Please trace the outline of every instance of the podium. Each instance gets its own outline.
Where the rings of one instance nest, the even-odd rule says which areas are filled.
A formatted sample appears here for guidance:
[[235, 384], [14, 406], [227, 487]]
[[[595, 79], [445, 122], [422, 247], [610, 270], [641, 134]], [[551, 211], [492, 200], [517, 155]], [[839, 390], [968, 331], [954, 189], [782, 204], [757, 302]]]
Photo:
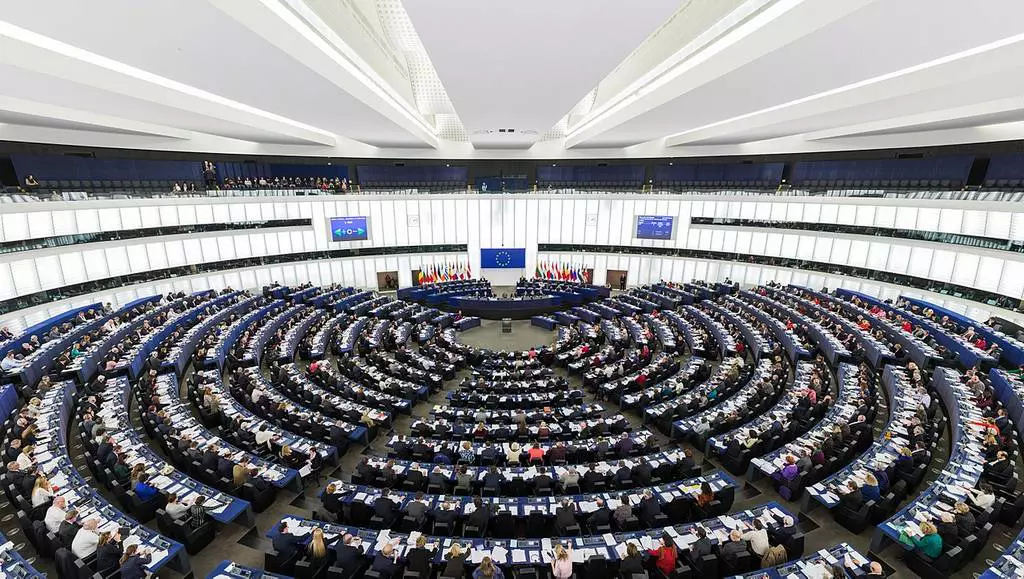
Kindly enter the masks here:
[[501, 333], [512, 333], [512, 318], [502, 318], [501, 323]]

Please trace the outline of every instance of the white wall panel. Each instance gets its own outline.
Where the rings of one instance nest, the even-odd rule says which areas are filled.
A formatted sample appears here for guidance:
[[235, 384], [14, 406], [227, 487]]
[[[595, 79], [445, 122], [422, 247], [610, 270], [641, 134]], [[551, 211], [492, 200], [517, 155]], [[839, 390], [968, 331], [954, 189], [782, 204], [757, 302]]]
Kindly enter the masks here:
[[145, 245], [131, 245], [126, 247], [127, 262], [128, 266], [132, 273], [144, 272], [158, 268], [151, 267]]
[[829, 263], [833, 247], [834, 239], [829, 237], [819, 237], [814, 243], [813, 254], [811, 258], [815, 261], [823, 263]]
[[866, 241], [855, 240], [851, 241], [849, 253], [847, 261], [848, 264], [855, 267], [865, 267], [868, 261], [868, 255], [870, 243]]
[[974, 254], [960, 253], [955, 260], [951, 282], [957, 284], [970, 287], [974, 284], [978, 273], [978, 268], [980, 261], [980, 257]]
[[1000, 258], [982, 256], [978, 265], [977, 276], [973, 287], [987, 291], [997, 292], [1000, 283], [1000, 279], [1003, 273], [1003, 266], [1004, 260]]
[[956, 253], [952, 251], [942, 250], [935, 250], [932, 262], [931, 270], [928, 276], [931, 279], [948, 282], [952, 279], [954, 265], [956, 258]]
[[[117, 276], [131, 273], [131, 266], [126, 247], [122, 246], [108, 247], [104, 250], [104, 254], [107, 264], [109, 276]], [[91, 261], [90, 263], [90, 275], [91, 273]]]
[[[527, 247], [528, 269], [532, 269], [537, 260], [536, 243], [580, 243], [590, 245], [628, 245], [638, 247], [673, 247], [794, 257], [843, 265], [878, 266], [884, 252], [884, 269], [940, 280], [952, 278], [956, 254], [970, 254], [989, 264], [1003, 264], [996, 273], [977, 274], [1003, 294], [1018, 286], [1018, 257], [960, 245], [933, 252], [933, 244], [901, 240], [857, 240], [814, 231], [765, 233], [727, 227], [703, 226], [699, 230], [690, 228], [690, 216], [738, 217], [826, 223], [852, 222], [859, 224], [1024, 239], [1024, 213], [1014, 215], [1012, 206], [989, 203], [973, 206], [960, 202], [943, 203], [913, 200], [766, 199], [605, 195], [552, 197], [540, 194], [520, 197], [420, 196], [412, 199], [360, 196], [290, 199], [286, 201], [202, 199], [88, 202], [65, 209], [66, 205], [49, 204], [44, 208], [2, 215], [0, 232], [6, 241], [12, 234], [33, 237], [103, 230], [137, 229], [146, 226], [309, 217], [314, 225], [303, 232], [238, 232], [180, 240], [148, 239], [126, 242], [145, 249], [140, 260], [129, 258], [131, 272], [141, 260], [151, 270], [233, 258], [346, 247], [380, 247], [442, 243], [467, 243], [470, 261], [478, 264], [480, 247]], [[98, 262], [86, 259], [87, 246], [65, 246], [32, 254], [40, 258], [56, 254], [67, 284], [82, 277], [81, 268], [69, 264], [89, 264], [89, 277], [101, 280], [108, 259], [105, 244]], [[366, 215], [370, 220], [371, 240], [350, 244], [330, 244], [325, 219], [338, 215]], [[674, 241], [635, 240], [633, 228], [636, 214], [673, 215], [677, 221]], [[658, 278], [685, 274], [688, 265], [647, 265], [627, 260], [638, 281], [642, 275]], [[772, 270], [760, 266], [757, 275], [764, 281]], [[21, 256], [0, 256], [0, 266]], [[969, 278], [968, 269], [957, 270], [957, 279]], [[419, 227], [409, 226], [409, 215], [418, 219]], [[321, 280], [328, 270], [317, 270]], [[579, 261], [579, 255], [562, 261]]]
[[911, 247], [906, 245], [894, 244], [890, 247], [888, 262], [886, 268], [887, 270], [895, 273], [906, 274], [909, 267], [911, 252]]
[[930, 207], [922, 207], [918, 209], [918, 215], [916, 225], [916, 229], [926, 230], [927, 231], [938, 231], [941, 209]]
[[889, 254], [890, 244], [886, 242], [871, 242], [869, 246], [866, 264], [866, 267], [882, 271], [886, 270]]
[[1014, 214], [1005, 212], [987, 211], [985, 234], [986, 236], [1001, 239], [1011, 239], [1011, 222]]
[[1024, 297], [1024, 263], [1016, 261], [1007, 260], [1004, 265], [998, 288], [998, 293], [1020, 299]]
[[895, 228], [897, 209], [890, 206], [881, 206], [876, 208], [875, 213], [874, 221], [873, 225], [877, 227], [891, 228]]
[[[59, 266], [66, 284], [71, 285], [81, 283], [88, 281], [85, 265], [83, 261], [83, 253], [77, 252], [73, 253], [59, 254]], [[0, 267], [0, 273], [6, 268]]]
[[45, 290], [62, 287], [67, 283], [62, 276], [59, 257], [55, 255], [51, 255], [35, 259], [35, 263], [39, 279], [40, 290]]
[[912, 247], [907, 274], [915, 277], [924, 278], [928, 278], [933, 256], [933, 249], [924, 247]]
[[937, 231], [949, 233], [961, 233], [963, 224], [963, 210], [959, 209], [944, 209], [940, 210], [938, 227]]
[[14, 241], [28, 239], [30, 235], [29, 221], [28, 214], [23, 213], [19, 214], [9, 214], [5, 213], [0, 215], [0, 226], [3, 232], [5, 241]]
[[150, 266], [153, 269], [164, 269], [168, 267], [168, 261], [164, 243], [158, 243], [148, 243], [144, 245]]

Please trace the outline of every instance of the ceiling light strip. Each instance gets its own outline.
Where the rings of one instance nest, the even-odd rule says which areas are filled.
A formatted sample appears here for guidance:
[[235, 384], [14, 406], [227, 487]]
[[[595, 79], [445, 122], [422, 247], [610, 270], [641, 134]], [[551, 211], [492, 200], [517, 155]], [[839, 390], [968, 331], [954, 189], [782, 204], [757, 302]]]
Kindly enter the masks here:
[[315, 13], [300, 0], [262, 0], [263, 4], [286, 23], [312, 43], [378, 96], [382, 98], [408, 120], [413, 122], [422, 130], [436, 137], [436, 130], [419, 115], [405, 99], [395, 93], [388, 83], [360, 58], [357, 53]]

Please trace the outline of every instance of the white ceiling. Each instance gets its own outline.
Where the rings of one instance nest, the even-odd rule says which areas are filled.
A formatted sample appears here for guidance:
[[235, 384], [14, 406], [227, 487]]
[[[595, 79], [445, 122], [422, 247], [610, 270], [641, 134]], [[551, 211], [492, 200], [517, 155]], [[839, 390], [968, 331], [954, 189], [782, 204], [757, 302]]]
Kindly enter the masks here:
[[656, 0], [633, 3], [610, 0], [579, 0], [499, 2], [490, 0], [179, 0], [174, 2], [36, 0], [5, 5], [0, 22], [0, 139], [93, 146], [276, 155], [438, 158], [558, 158], [738, 155], [937, 145], [1024, 138], [1024, 4], [1018, 0], [989, 0], [968, 5], [959, 0], [848, 0], [826, 3], [803, 0]]
[[[516, 129], [508, 138], [528, 146], [566, 114], [581, 97], [594, 87], [680, 6], [680, 0], [645, 0], [641, 2], [623, 2], [619, 0], [522, 0], [511, 2], [488, 0], [445, 0], [441, 2], [406, 1], [406, 9], [462, 121], [474, 142], [479, 142], [477, 132], [504, 128]], [[525, 131], [533, 131], [532, 138], [516, 138]], [[498, 139], [503, 135], [491, 133], [491, 138]]]

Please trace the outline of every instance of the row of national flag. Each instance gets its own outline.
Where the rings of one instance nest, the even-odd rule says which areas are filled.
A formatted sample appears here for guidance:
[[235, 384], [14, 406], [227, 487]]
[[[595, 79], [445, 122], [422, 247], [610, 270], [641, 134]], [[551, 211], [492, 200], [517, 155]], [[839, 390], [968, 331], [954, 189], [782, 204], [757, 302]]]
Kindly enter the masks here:
[[424, 267], [419, 271], [417, 278], [418, 284], [422, 284], [458, 280], [470, 280], [472, 276], [469, 264], [463, 264], [449, 263], [447, 264], [431, 264]]
[[535, 273], [535, 278], [540, 279], [544, 279], [566, 281], [573, 281], [585, 283], [590, 283], [590, 272], [582, 266], [561, 262], [545, 262], [543, 261], [538, 263]]

